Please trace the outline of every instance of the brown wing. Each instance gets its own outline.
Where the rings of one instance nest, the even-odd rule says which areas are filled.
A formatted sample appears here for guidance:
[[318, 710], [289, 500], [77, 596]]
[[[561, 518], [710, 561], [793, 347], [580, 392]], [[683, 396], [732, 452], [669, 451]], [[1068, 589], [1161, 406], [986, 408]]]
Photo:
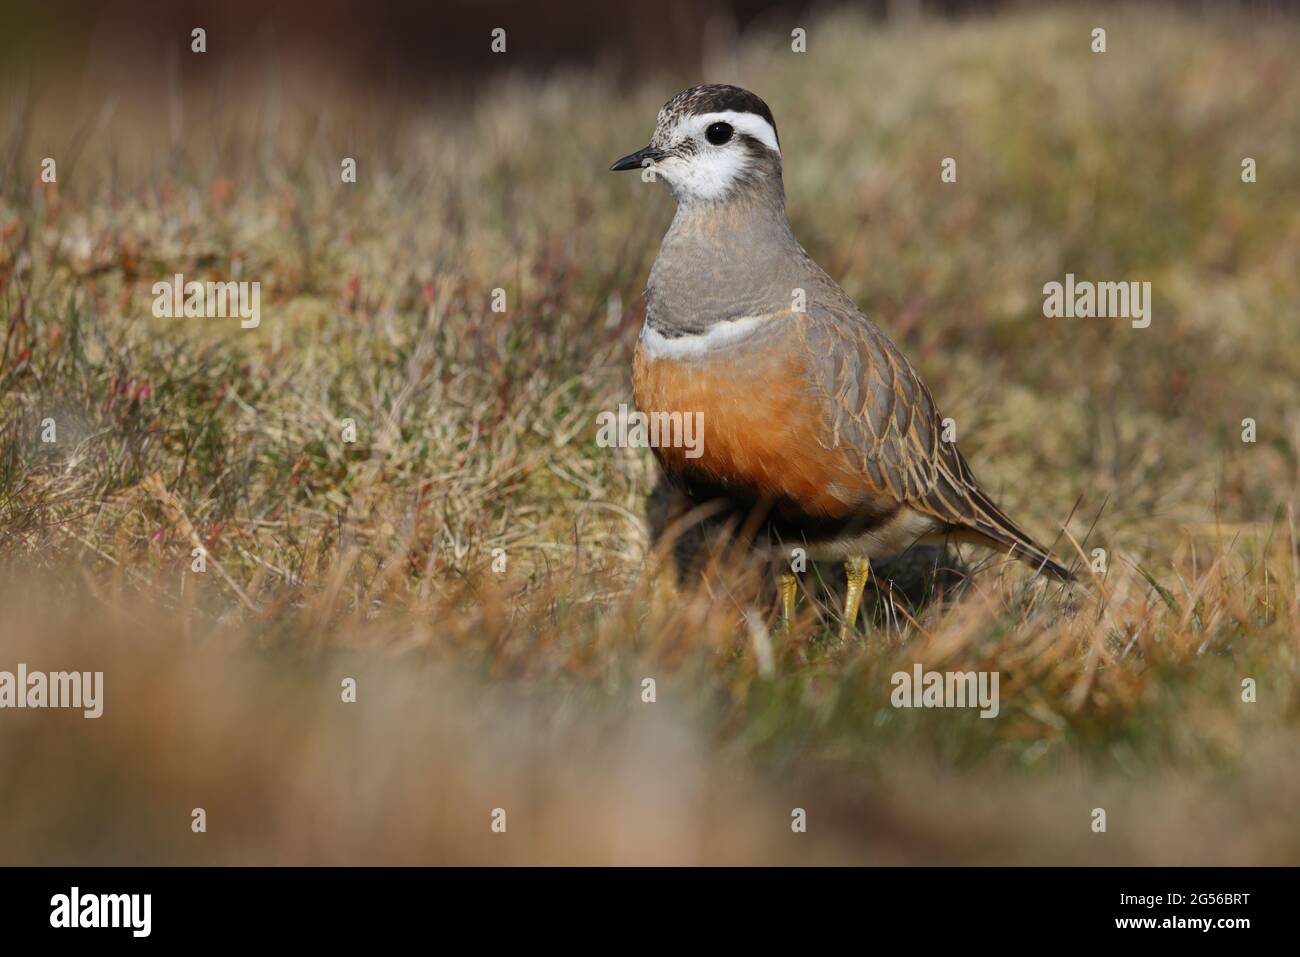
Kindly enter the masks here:
[[877, 494], [885, 494], [950, 526], [954, 532], [965, 531], [1007, 548], [1027, 562], [1050, 570], [1059, 577], [1070, 578], [1070, 573], [1012, 521], [980, 489], [971, 470], [954, 443], [941, 441], [942, 425], [929, 392], [907, 360], [875, 325], [859, 314], [843, 316], [823, 306], [815, 306], [799, 327], [809, 361], [809, 378], [825, 411], [818, 440], [824, 447], [842, 450]]

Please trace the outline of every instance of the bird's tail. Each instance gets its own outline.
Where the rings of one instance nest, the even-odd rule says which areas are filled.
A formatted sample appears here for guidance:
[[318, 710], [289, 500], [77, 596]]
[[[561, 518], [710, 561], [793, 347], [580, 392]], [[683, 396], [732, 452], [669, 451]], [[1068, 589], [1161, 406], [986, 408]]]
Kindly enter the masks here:
[[926, 501], [935, 515], [947, 521], [951, 537], [957, 541], [968, 541], [997, 549], [1009, 549], [1012, 556], [1040, 570], [1046, 570], [1062, 581], [1075, 581], [1073, 573], [1013, 522], [982, 490], [961, 453], [952, 445], [943, 445], [935, 483]]
[[1014, 523], [980, 489], [968, 490], [968, 495], [977, 509], [977, 518], [955, 535], [958, 540], [967, 540], [995, 548], [1009, 548], [1011, 556], [1031, 565], [1040, 571], [1045, 570], [1062, 581], [1069, 582], [1076, 580], [1074, 574]]

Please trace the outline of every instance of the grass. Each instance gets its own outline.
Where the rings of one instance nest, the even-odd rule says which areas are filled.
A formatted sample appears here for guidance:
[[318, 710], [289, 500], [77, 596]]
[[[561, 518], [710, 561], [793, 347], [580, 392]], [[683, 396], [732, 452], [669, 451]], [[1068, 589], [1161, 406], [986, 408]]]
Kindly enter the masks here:
[[[1029, 529], [1075, 558], [1104, 548], [1107, 568], [1068, 593], [972, 550], [961, 594], [914, 604], [879, 602], [864, 640], [839, 646], [829, 598], [814, 587], [790, 636], [774, 633], [768, 571], [721, 551], [710, 573], [678, 579], [647, 527], [658, 473], [648, 452], [597, 448], [595, 415], [630, 400], [629, 359], [642, 315], [639, 293], [672, 209], [665, 191], [604, 172], [611, 160], [643, 144], [658, 105], [699, 76], [652, 76], [624, 91], [598, 73], [503, 79], [476, 96], [373, 99], [327, 75], [284, 68], [212, 88], [175, 81], [79, 101], [4, 77], [11, 110], [0, 141], [0, 438], [0, 667], [104, 669], [105, 717], [11, 711], [0, 722], [0, 858], [3, 863], [776, 863], [1295, 863], [1300, 860], [1297, 659], [1300, 613], [1296, 502], [1300, 479], [1300, 123], [1295, 21], [1118, 7], [1105, 12], [1109, 53], [1087, 52], [1094, 17], [1060, 9], [958, 21], [875, 22], [837, 13], [810, 23], [808, 55], [787, 54], [786, 32], [757, 30], [715, 61], [770, 102], [781, 130], [791, 222], [810, 251], [891, 334], [926, 378], [986, 487]], [[1041, 286], [1066, 274], [1152, 281], [1153, 323], [1043, 319]], [[1000, 671], [1001, 716], [891, 708], [890, 675], [913, 666]], [[151, 283], [173, 275], [262, 282], [262, 324], [153, 318]], [[42, 157], [58, 158], [58, 184], [38, 182]], [[491, 808], [509, 811], [508, 835], [489, 833]], [[357, 158], [358, 183], [339, 183], [341, 157]], [[808, 810], [808, 834], [790, 833], [791, 808]], [[209, 833], [190, 833], [194, 806], [209, 810]], [[939, 182], [944, 156], [958, 159], [958, 184]], [[345, 676], [358, 678], [358, 703], [338, 700]], [[1241, 183], [1242, 157], [1258, 160], [1258, 183]], [[210, 556], [204, 574], [189, 571], [198, 545]], [[1107, 833], [1089, 829], [1096, 807], [1107, 809]]]

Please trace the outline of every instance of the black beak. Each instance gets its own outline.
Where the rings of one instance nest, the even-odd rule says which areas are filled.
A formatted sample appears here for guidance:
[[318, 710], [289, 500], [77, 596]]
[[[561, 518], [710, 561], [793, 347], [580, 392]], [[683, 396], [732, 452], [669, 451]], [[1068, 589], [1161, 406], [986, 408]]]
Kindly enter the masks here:
[[611, 165], [610, 171], [623, 171], [641, 168], [649, 163], [655, 162], [662, 158], [664, 154], [659, 150], [650, 146], [647, 146], [635, 152], [621, 158]]

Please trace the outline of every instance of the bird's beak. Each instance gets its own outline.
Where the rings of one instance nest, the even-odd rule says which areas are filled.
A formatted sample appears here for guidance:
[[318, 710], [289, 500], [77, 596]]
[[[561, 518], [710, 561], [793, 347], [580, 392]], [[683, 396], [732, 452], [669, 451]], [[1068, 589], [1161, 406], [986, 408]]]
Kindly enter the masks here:
[[624, 171], [642, 168], [648, 162], [656, 162], [665, 156], [662, 151], [651, 146], [646, 146], [639, 150], [621, 158], [612, 164], [610, 168], [611, 171]]

